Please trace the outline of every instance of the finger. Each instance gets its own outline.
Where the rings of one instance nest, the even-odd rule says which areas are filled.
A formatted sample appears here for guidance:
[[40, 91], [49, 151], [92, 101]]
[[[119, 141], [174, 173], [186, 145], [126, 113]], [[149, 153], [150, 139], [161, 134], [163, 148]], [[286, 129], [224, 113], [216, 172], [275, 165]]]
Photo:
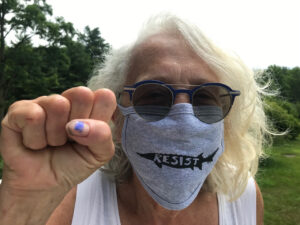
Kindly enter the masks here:
[[114, 153], [114, 145], [112, 139], [111, 129], [107, 123], [99, 120], [85, 119], [81, 120], [75, 120], [71, 121], [66, 125], [66, 129], [69, 136], [75, 141], [79, 144], [84, 145], [82, 146], [87, 146], [91, 153], [97, 161], [102, 163], [106, 162], [111, 159]]
[[3, 121], [3, 131], [4, 135], [9, 134], [5, 139], [5, 140], [10, 142], [11, 146], [19, 145], [18, 140], [22, 140], [23, 145], [31, 149], [40, 149], [44, 148], [47, 144], [46, 136], [44, 126], [45, 122], [46, 114], [42, 107], [32, 101], [24, 100], [14, 103], [9, 109], [7, 115]]
[[70, 105], [69, 100], [64, 97], [60, 95], [53, 95], [49, 96], [45, 96], [38, 98], [34, 101], [41, 106], [45, 110], [46, 114], [46, 119], [45, 128], [47, 141], [48, 145], [55, 146], [59, 146], [65, 144], [67, 140], [67, 135], [65, 131], [65, 126], [68, 120], [70, 109]]
[[66, 97], [70, 102], [71, 104], [71, 110], [70, 114], [69, 119], [70, 120], [81, 118], [89, 118], [93, 105], [94, 94], [93, 93], [89, 88], [81, 86], [82, 87], [77, 87], [69, 89], [62, 93], [62, 96]]
[[116, 108], [116, 99], [115, 95], [111, 90], [107, 89], [100, 89], [94, 92], [94, 104], [90, 118], [98, 120], [101, 120], [106, 122], [110, 121], [113, 114]]

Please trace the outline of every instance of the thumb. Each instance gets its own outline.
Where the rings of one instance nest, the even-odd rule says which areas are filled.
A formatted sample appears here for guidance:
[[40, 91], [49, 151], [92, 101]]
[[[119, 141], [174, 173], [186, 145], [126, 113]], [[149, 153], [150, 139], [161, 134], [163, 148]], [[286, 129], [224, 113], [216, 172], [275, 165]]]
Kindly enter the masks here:
[[105, 162], [109, 161], [114, 154], [114, 145], [112, 140], [112, 136], [111, 129], [107, 123], [103, 121], [90, 119], [77, 119], [73, 120], [66, 124], [66, 130], [69, 137], [76, 142], [81, 145], [86, 146], [90, 150], [97, 161], [101, 162]]

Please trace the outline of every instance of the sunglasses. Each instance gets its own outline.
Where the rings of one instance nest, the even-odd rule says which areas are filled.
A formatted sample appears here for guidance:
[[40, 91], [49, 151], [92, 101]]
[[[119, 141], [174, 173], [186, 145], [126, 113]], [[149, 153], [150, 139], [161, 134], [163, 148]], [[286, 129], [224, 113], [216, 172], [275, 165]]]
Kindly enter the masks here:
[[135, 84], [132, 86], [125, 86], [123, 91], [129, 93], [130, 100], [137, 114], [144, 119], [148, 121], [157, 121], [166, 117], [170, 111], [177, 94], [181, 93], [185, 93], [189, 95], [189, 100], [193, 107], [194, 115], [201, 121], [208, 124], [214, 123], [224, 119], [229, 112], [233, 104], [235, 97], [240, 95], [240, 91], [233, 90], [229, 87], [220, 83], [206, 83], [199, 85], [180, 85], [190, 87], [193, 89], [175, 89], [172, 87], [179, 84], [167, 84], [163, 82], [155, 80], [145, 80]]

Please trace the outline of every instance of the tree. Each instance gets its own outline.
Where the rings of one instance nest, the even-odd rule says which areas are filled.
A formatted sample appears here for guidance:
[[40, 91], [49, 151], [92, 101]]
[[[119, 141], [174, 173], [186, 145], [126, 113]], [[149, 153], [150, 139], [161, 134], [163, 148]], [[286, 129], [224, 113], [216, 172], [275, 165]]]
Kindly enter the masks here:
[[12, 77], [6, 75], [6, 61], [7, 59], [5, 54], [6, 46], [6, 39], [11, 32], [15, 33], [18, 40], [15, 44], [15, 47], [19, 46], [25, 43], [25, 46], [28, 42], [35, 34], [42, 38], [45, 36], [46, 24], [47, 19], [45, 18], [49, 15], [52, 15], [52, 9], [50, 5], [46, 4], [45, 0], [25, 0], [21, 3], [17, 0], [2, 0], [0, 7], [0, 88], [1, 86], [0, 93], [0, 118], [2, 118], [4, 114], [5, 106], [8, 103], [5, 101], [7, 93], [4, 89], [9, 90], [8, 86], [11, 81]]
[[79, 35], [79, 41], [85, 45], [86, 49], [86, 50], [90, 55], [91, 58], [94, 59], [95, 63], [99, 63], [103, 62], [104, 58], [104, 54], [102, 53], [106, 53], [109, 49], [110, 47], [101, 36], [101, 34], [99, 30], [99, 28], [96, 28], [91, 30], [89, 26], [86, 26], [84, 30], [84, 33], [80, 34]]
[[290, 101], [291, 101], [297, 104], [298, 102], [300, 105], [300, 69], [299, 67], [295, 67], [289, 71], [289, 87], [288, 92], [287, 90]]
[[297, 110], [295, 105], [288, 102], [273, 98], [268, 98], [265, 100], [266, 106], [266, 113], [271, 120], [273, 124], [277, 131], [282, 132], [287, 132], [287, 134], [283, 137], [284, 139], [293, 140], [297, 138], [297, 137], [300, 133], [300, 120], [298, 119], [299, 113]]
[[[83, 33], [76, 31], [72, 23], [65, 21], [63, 17], [51, 18], [52, 12], [51, 6], [46, 3], [46, 0], [2, 0], [0, 12], [1, 41], [0, 52], [0, 119], [2, 118], [8, 105], [13, 101], [20, 99], [34, 98], [40, 95], [44, 95], [52, 93], [58, 93], [68, 88], [78, 85], [84, 85], [91, 73], [94, 65], [104, 60], [104, 54], [108, 51], [110, 47], [101, 36], [98, 28], [92, 29], [87, 26]], [[32, 37], [37, 37], [47, 43], [37, 47], [32, 44]], [[7, 45], [6, 40], [10, 33], [15, 35], [16, 40]]]
[[272, 65], [267, 68], [264, 73], [268, 75], [267, 77], [271, 77], [273, 81], [271, 88], [271, 89], [275, 89], [280, 91], [280, 95], [287, 100], [292, 102], [295, 103], [300, 102], [300, 68], [298, 67], [297, 67], [290, 69], [286, 67], [281, 67], [274, 65]]

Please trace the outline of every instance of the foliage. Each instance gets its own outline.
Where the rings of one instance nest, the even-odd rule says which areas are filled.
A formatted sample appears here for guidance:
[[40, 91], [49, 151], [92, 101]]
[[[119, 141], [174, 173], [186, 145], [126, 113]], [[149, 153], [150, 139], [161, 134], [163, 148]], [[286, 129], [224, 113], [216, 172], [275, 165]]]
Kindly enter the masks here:
[[294, 139], [298, 136], [300, 132], [300, 128], [299, 111], [298, 112], [296, 106], [288, 102], [280, 100], [273, 98], [269, 98], [271, 99], [264, 100], [267, 105], [265, 109], [266, 113], [271, 120], [276, 130], [282, 133], [287, 131], [287, 133], [284, 137], [287, 139], [293, 140]]
[[300, 67], [295, 67], [291, 69], [290, 69], [286, 67], [280, 67], [275, 65], [271, 65], [273, 66], [270, 66], [264, 71], [265, 77], [269, 77], [271, 78], [273, 82], [272, 81], [271, 89], [275, 89], [280, 91], [280, 95], [286, 100], [290, 102], [295, 103], [300, 102]]
[[[99, 28], [92, 29], [87, 26], [83, 33], [76, 31], [72, 23], [66, 21], [61, 17], [53, 19], [51, 6], [46, 3], [46, 0], [3, 0], [1, 4], [0, 17], [1, 30], [0, 35], [1, 42], [0, 49], [0, 63], [1, 67], [0, 74], [0, 119], [2, 118], [8, 106], [14, 101], [21, 99], [31, 99], [41, 95], [47, 95], [53, 93], [59, 93], [68, 88], [85, 84], [93, 69], [96, 63], [100, 63], [104, 60], [104, 56], [110, 47], [101, 36]], [[11, 42], [10, 45], [5, 44], [8, 33], [12, 33], [16, 36], [16, 41]], [[45, 43], [44, 45], [34, 46], [32, 42], [32, 37], [37, 37]]]
[[47, 16], [52, 15], [52, 10], [50, 6], [46, 4], [45, 0], [36, 0], [32, 1], [28, 0], [25, 0], [21, 2], [17, 0], [2, 0], [0, 6], [0, 74], [0, 86], [6, 88], [5, 91], [2, 87], [0, 90], [0, 118], [4, 117], [3, 116], [4, 110], [7, 104], [7, 94], [10, 87], [11, 81], [11, 76], [6, 74], [6, 70], [9, 70], [6, 63], [7, 59], [5, 51], [6, 51], [6, 39], [11, 32], [14, 32], [17, 40], [14, 47], [18, 47], [23, 44], [27, 45], [31, 38], [36, 35], [42, 38], [45, 36]]
[[279, 140], [284, 138], [294, 140], [300, 133], [300, 72], [300, 68], [296, 67], [291, 69], [285, 67], [281, 67], [273, 65], [267, 68], [264, 72], [265, 77], [269, 78], [273, 81], [270, 87], [271, 90], [279, 90], [281, 96], [275, 97], [268, 97], [265, 99], [266, 107], [265, 109], [268, 116], [273, 123], [275, 128], [276, 129], [281, 132], [288, 131], [287, 136], [276, 138]]
[[88, 27], [90, 26], [86, 26], [84, 30], [84, 33], [80, 34], [79, 35], [79, 41], [85, 46], [86, 46], [87, 53], [89, 53], [91, 58], [95, 59], [95, 63], [102, 62], [104, 61], [104, 57], [103, 52], [107, 52], [109, 50], [108, 45], [105, 44], [104, 39], [100, 36], [100, 32], [98, 28], [96, 28], [92, 30]]

